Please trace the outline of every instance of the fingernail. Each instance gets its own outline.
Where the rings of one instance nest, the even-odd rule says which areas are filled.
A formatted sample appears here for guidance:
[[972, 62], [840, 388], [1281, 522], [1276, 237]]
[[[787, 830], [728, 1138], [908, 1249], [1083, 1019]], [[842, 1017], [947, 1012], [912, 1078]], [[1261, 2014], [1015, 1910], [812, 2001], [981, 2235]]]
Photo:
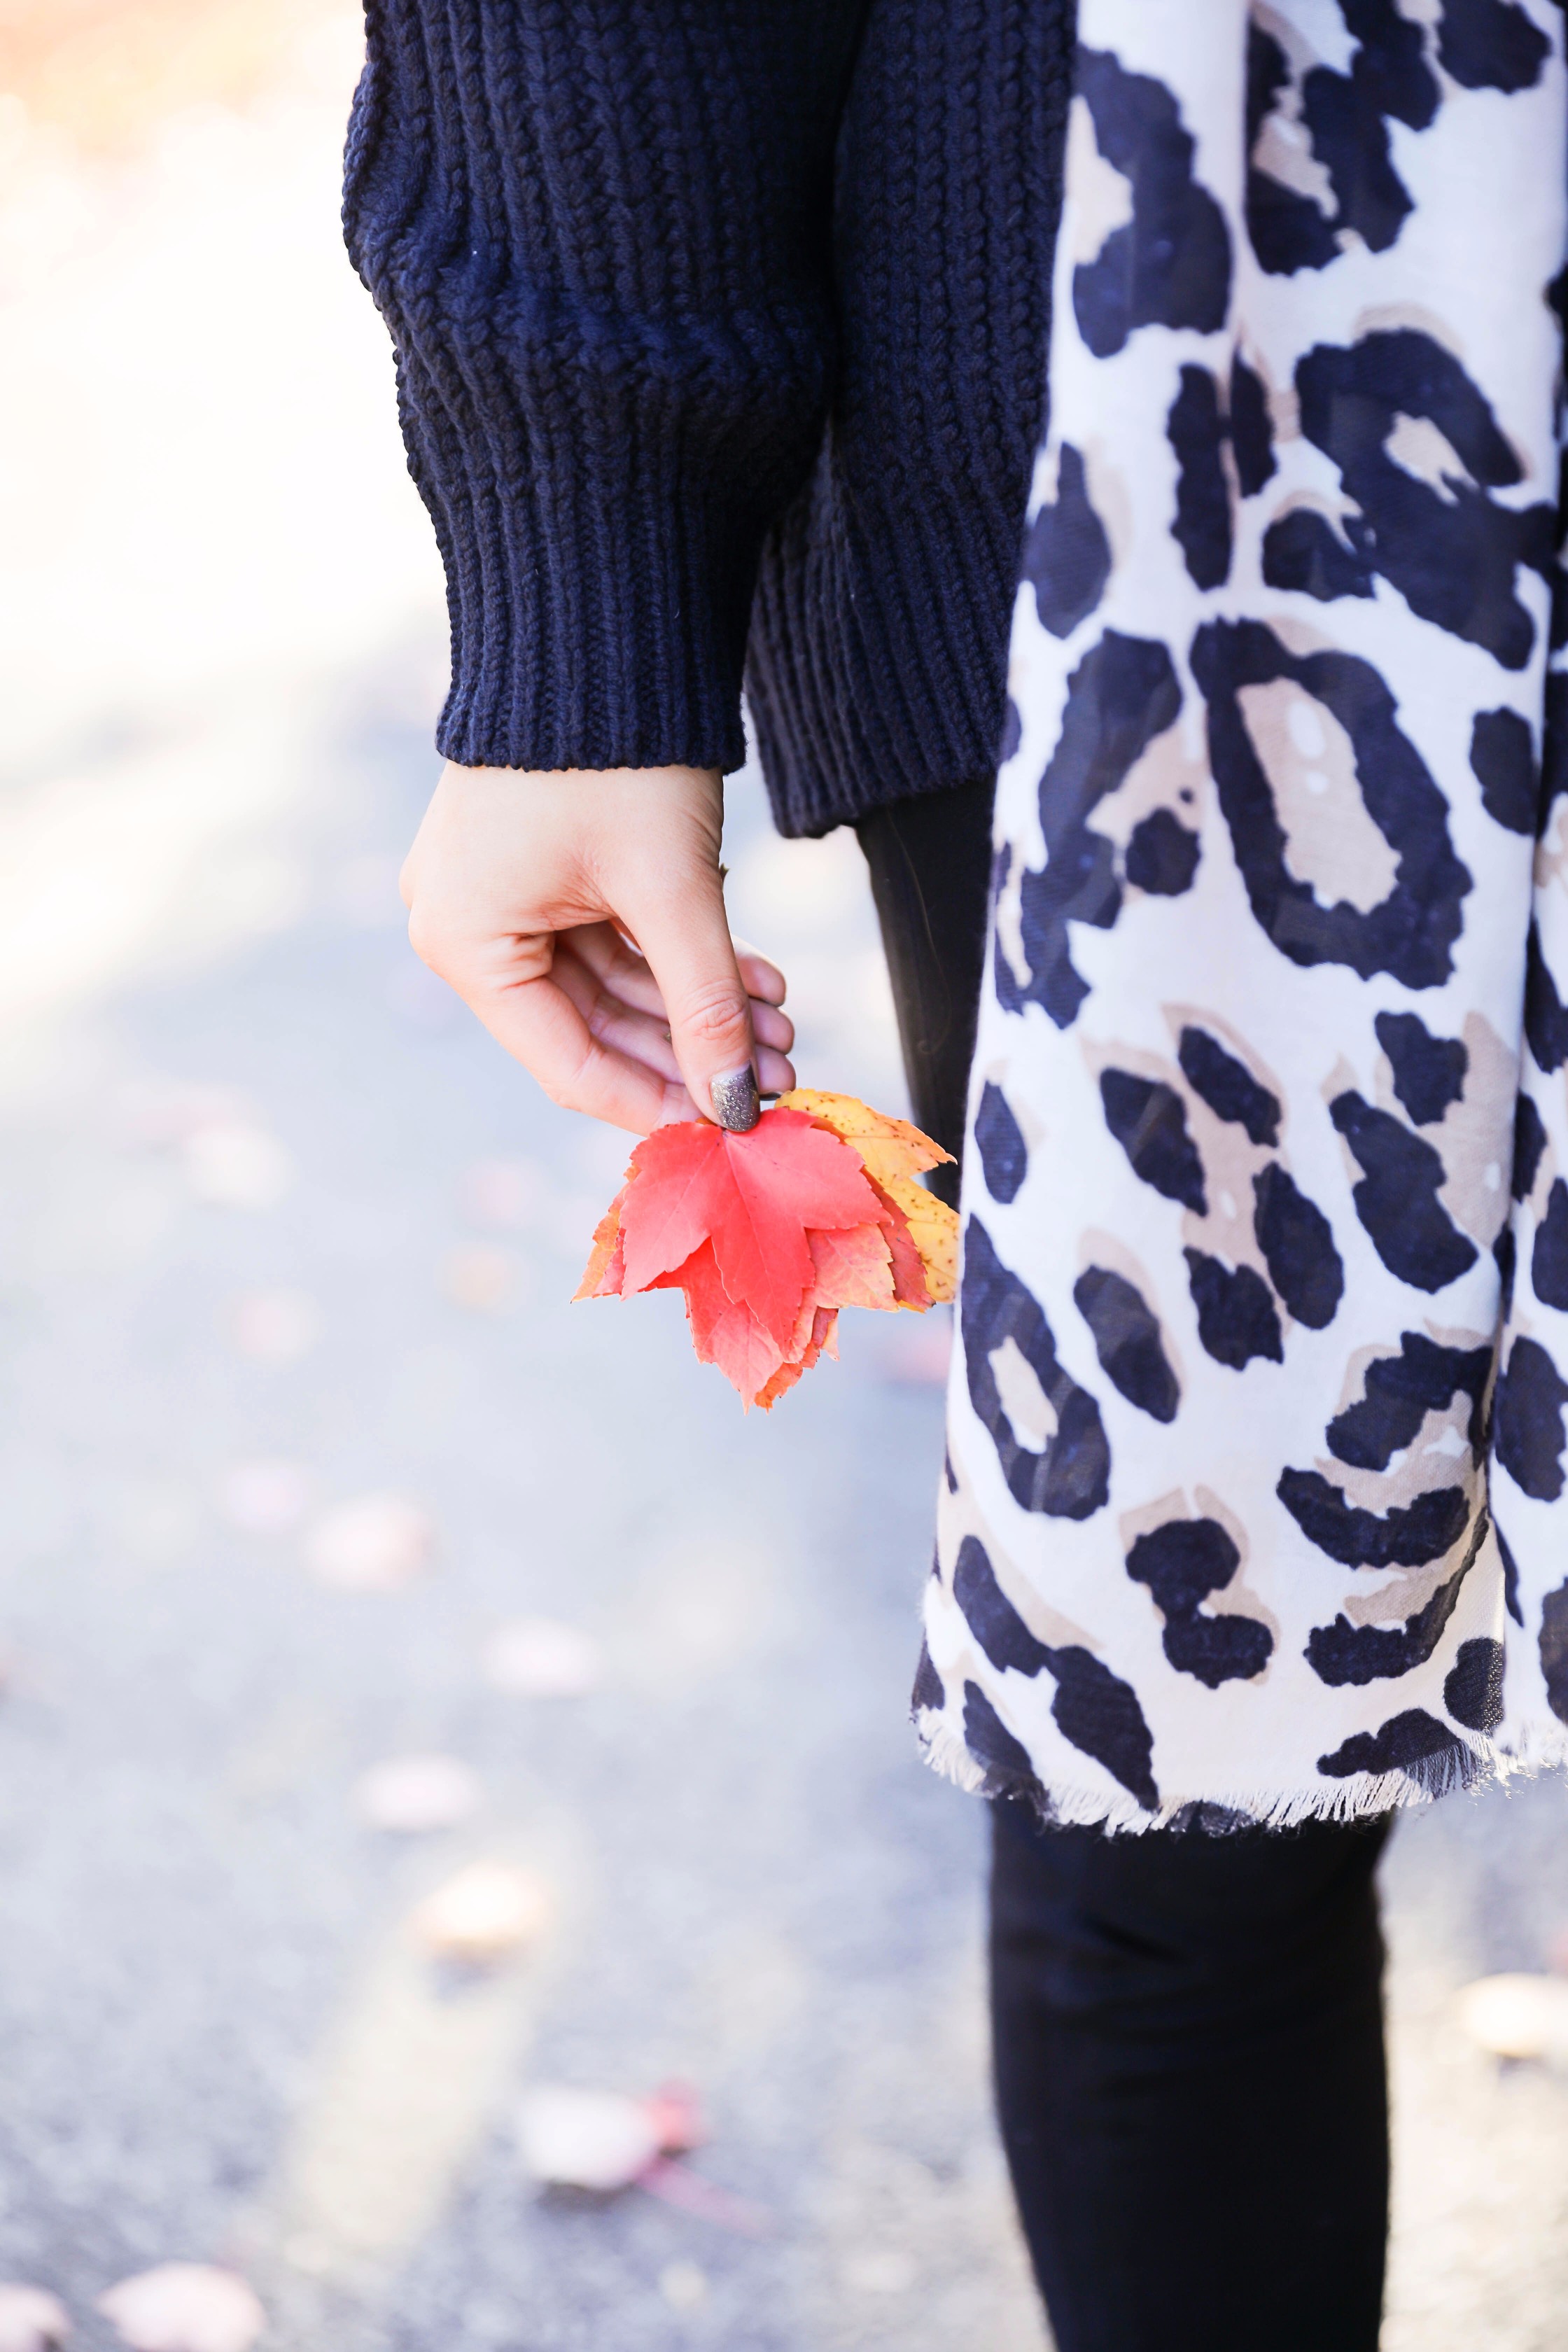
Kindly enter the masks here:
[[728, 1131], [746, 1132], [757, 1125], [760, 1115], [759, 1093], [753, 1068], [749, 1065], [735, 1072], [713, 1078], [710, 1083], [710, 1095], [713, 1115], [717, 1122]]

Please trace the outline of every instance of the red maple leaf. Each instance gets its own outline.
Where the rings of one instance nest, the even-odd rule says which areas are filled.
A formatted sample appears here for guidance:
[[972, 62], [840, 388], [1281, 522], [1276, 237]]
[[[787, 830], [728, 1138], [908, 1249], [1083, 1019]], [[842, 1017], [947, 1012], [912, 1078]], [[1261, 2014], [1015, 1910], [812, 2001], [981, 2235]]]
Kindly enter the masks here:
[[647, 1287], [678, 1287], [683, 1292], [695, 1350], [700, 1361], [717, 1363], [748, 1403], [764, 1389], [789, 1355], [747, 1306], [731, 1300], [723, 1287], [712, 1243], [706, 1240], [680, 1267], [656, 1278]]
[[879, 1204], [858, 1156], [837, 1138], [800, 1113], [773, 1110], [746, 1134], [732, 1134], [705, 1122], [683, 1122], [654, 1130], [635, 1150], [620, 1221], [624, 1290], [638, 1291], [683, 1265], [704, 1241], [710, 1241], [724, 1290], [732, 1303], [747, 1306], [784, 1353], [814, 1270], [805, 1229], [845, 1230], [877, 1221]]
[[626, 1183], [598, 1226], [578, 1297], [669, 1287], [682, 1290], [697, 1355], [721, 1368], [745, 1402], [768, 1408], [835, 1345], [840, 1307], [924, 1309], [933, 1302], [932, 1237], [918, 1238], [912, 1217], [931, 1225], [936, 1244], [951, 1246], [952, 1213], [909, 1179], [944, 1155], [905, 1122], [889, 1119], [847, 1097], [802, 1095], [801, 1107], [777, 1106], [745, 1135], [732, 1135], [705, 1122], [673, 1125], [645, 1138], [633, 1153]]
[[814, 1290], [819, 1297], [835, 1305], [891, 1309], [897, 1304], [889, 1244], [879, 1222], [859, 1225], [845, 1231], [812, 1231], [806, 1236], [815, 1271]]
[[800, 1355], [784, 1361], [753, 1400], [763, 1410], [767, 1410], [799, 1380], [805, 1370], [812, 1369], [823, 1352], [837, 1356], [836, 1335], [837, 1310], [818, 1307], [814, 1309], [812, 1335]]

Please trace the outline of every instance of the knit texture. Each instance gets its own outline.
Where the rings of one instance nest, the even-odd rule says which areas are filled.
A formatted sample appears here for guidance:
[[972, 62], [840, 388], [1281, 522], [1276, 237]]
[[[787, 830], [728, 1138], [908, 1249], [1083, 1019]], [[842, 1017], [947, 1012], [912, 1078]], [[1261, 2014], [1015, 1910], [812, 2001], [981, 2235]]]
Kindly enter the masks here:
[[367, 0], [367, 60], [350, 129], [343, 223], [352, 256], [392, 331], [409, 466], [435, 524], [447, 576], [453, 677], [437, 742], [458, 761], [546, 769], [675, 763], [735, 768], [744, 756], [740, 693], [745, 664], [775, 814], [786, 833], [820, 832], [885, 802], [987, 773], [1000, 736], [1007, 618], [1041, 389], [1071, 0], [794, 0], [779, 10], [724, 0]]
[[886, 0], [872, 10], [847, 109], [840, 146], [836, 241], [842, 351], [835, 399], [811, 478], [769, 540], [753, 617], [747, 685], [776, 820], [786, 833], [818, 833], [886, 803], [989, 777], [995, 770], [1004, 715], [1007, 637], [1032, 459], [1040, 429], [1075, 9], [1068, 0]]

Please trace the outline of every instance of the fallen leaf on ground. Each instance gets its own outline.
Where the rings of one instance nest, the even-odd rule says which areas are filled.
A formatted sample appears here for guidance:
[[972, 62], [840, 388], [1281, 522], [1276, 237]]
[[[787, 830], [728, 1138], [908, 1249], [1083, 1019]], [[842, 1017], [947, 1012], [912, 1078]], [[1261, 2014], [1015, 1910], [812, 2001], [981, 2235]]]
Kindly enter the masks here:
[[768, 1408], [835, 1345], [836, 1316], [846, 1306], [921, 1311], [952, 1293], [956, 1277], [957, 1217], [916, 1179], [949, 1156], [909, 1123], [877, 1113], [852, 1098], [797, 1089], [740, 1136], [699, 1120], [656, 1129], [634, 1150], [625, 1186], [598, 1224], [578, 1299], [669, 1287], [682, 1290], [696, 1354], [721, 1369], [746, 1403]]
[[689, 2152], [701, 2145], [708, 2136], [696, 2090], [683, 2082], [668, 2082], [662, 2085], [644, 2101], [658, 2136], [660, 2151], [667, 2155]]
[[518, 2108], [517, 2126], [520, 2148], [528, 2169], [542, 2182], [608, 2192], [639, 2182], [659, 2158], [685, 2152], [700, 2144], [704, 2132], [695, 2094], [685, 2084], [669, 2084], [647, 2097], [558, 2085], [540, 2085], [527, 2092]]
[[[760, 2208], [712, 2182], [676, 2159], [701, 2142], [703, 2131], [694, 2095], [683, 2085], [668, 2085], [650, 2097], [543, 2084], [526, 2093], [517, 2111], [518, 2147], [526, 2168], [542, 2184], [609, 2194], [635, 2186], [682, 2210], [745, 2236], [766, 2235], [771, 2218]], [[701, 2299], [701, 2290], [689, 2297], [691, 2305]]]
[[71, 2334], [71, 2324], [66, 2307], [56, 2295], [44, 2290], [21, 2284], [0, 2284], [0, 2352], [54, 2352], [54, 2347], [64, 2346]]
[[481, 1966], [538, 1938], [549, 1923], [554, 1905], [547, 1882], [532, 1873], [499, 1861], [483, 1860], [468, 1864], [437, 1887], [415, 1912], [413, 1924], [417, 1936], [437, 1956]]
[[1558, 1978], [1521, 1972], [1500, 1974], [1473, 1981], [1459, 1993], [1457, 2005], [1459, 2023], [1474, 2042], [1496, 2056], [1513, 2059], [1545, 2059], [1560, 2064], [1568, 2063], [1568, 1983]]
[[486, 1647], [483, 1664], [485, 1677], [494, 1687], [516, 1696], [534, 1698], [579, 1696], [596, 1687], [602, 1677], [602, 1659], [596, 1643], [586, 1633], [568, 1623], [543, 1618], [519, 1619], [498, 1629]]
[[348, 1502], [325, 1514], [310, 1531], [305, 1547], [306, 1566], [321, 1580], [344, 1590], [366, 1591], [398, 1589], [411, 1580], [427, 1567], [434, 1549], [435, 1529], [426, 1513], [407, 1498], [393, 1494], [374, 1494]]
[[772, 2218], [764, 2208], [727, 2189], [682, 2163], [660, 2156], [639, 2174], [637, 2185], [648, 2193], [690, 2215], [738, 2234], [756, 2238], [766, 2236], [772, 2229]]
[[528, 2092], [520, 2103], [517, 2117], [518, 2143], [526, 2169], [540, 2182], [607, 2193], [630, 2186], [661, 2152], [658, 2129], [647, 2101], [613, 2093], [561, 2086], [541, 2086]]
[[476, 1774], [458, 1759], [432, 1752], [389, 1759], [367, 1769], [355, 1783], [353, 1803], [361, 1819], [374, 1828], [405, 1833], [422, 1833], [453, 1827], [468, 1818], [480, 1803], [483, 1790]]
[[236, 2273], [216, 2267], [174, 2262], [122, 2280], [98, 2299], [97, 2309], [109, 2320], [133, 2352], [248, 2352], [266, 2326], [266, 2313], [251, 2287]]

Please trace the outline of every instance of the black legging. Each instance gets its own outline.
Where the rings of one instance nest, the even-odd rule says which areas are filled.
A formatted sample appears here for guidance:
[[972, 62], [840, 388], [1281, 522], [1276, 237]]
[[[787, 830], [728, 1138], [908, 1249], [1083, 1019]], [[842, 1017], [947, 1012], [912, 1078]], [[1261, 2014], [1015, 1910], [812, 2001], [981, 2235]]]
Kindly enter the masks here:
[[[1388, 1824], [1310, 1825], [1285, 1833], [1174, 1829], [1113, 1838], [1086, 1828], [1042, 1827], [1016, 1802], [994, 1805], [990, 1950], [994, 2070], [1000, 2126], [1030, 2252], [1061, 2352], [1376, 2352], [1389, 2185], [1381, 1997], [1383, 1954], [1373, 1875]], [[984, 945], [992, 787], [981, 783], [883, 809], [859, 824], [889, 966], [916, 1120], [951, 1150], [959, 1151]]]

